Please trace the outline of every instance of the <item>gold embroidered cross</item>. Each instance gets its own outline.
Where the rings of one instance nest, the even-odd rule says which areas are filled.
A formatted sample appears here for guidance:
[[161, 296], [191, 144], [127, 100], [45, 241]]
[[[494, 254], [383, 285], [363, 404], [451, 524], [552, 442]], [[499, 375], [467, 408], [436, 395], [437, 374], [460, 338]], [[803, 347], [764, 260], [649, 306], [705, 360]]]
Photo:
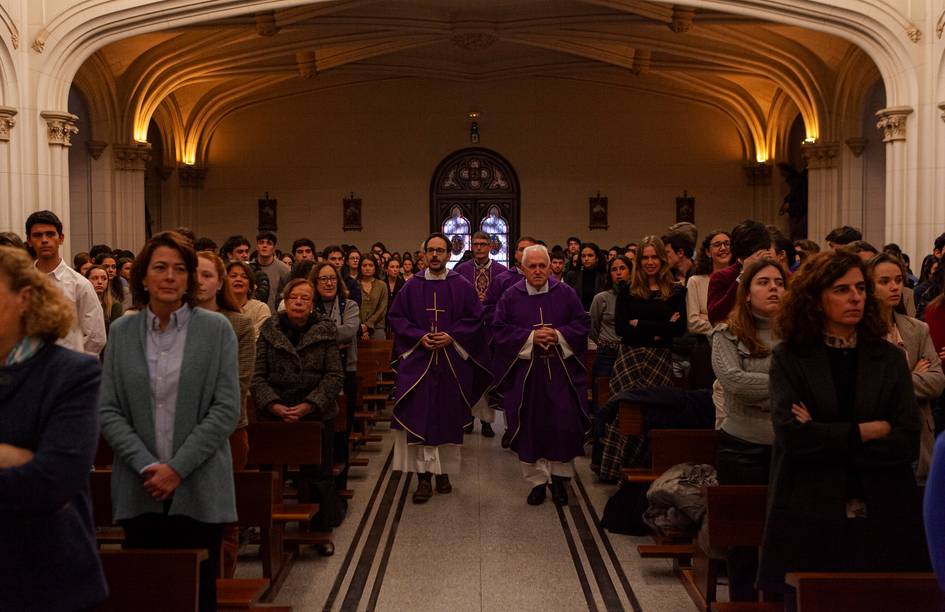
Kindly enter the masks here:
[[431, 332], [436, 333], [438, 332], [438, 315], [440, 311], [444, 313], [447, 311], [444, 309], [438, 309], [437, 304], [437, 295], [434, 290], [433, 297], [433, 301], [434, 303], [432, 308], [427, 308], [426, 311], [431, 311], [434, 315], [434, 319], [431, 325]]
[[[545, 361], [549, 381], [552, 381], [552, 374], [549, 359], [552, 357], [550, 349], [542, 349], [541, 353], [537, 356]], [[543, 311], [541, 307], [539, 307], [539, 322], [532, 326], [533, 327], [539, 329], [552, 327], [552, 324], [544, 322], [543, 315]]]

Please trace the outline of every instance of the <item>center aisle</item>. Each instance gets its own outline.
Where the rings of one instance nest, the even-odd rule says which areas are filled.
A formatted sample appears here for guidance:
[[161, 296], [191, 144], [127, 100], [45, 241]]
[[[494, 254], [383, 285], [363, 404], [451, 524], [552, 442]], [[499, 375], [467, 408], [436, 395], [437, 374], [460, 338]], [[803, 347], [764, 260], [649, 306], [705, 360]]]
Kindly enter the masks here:
[[[416, 486], [416, 475], [390, 471], [391, 437], [376, 445], [368, 468], [354, 469], [348, 485], [356, 490], [345, 523], [333, 533], [337, 553], [331, 558], [320, 558], [314, 550], [306, 549], [296, 561], [275, 603], [293, 606], [296, 611], [329, 610], [493, 611], [498, 610], [614, 610], [681, 611], [695, 608], [667, 560], [640, 560], [635, 545], [650, 540], [607, 533], [598, 527], [598, 519], [614, 487], [596, 484], [585, 460], [578, 460], [578, 477], [571, 482], [569, 507], [558, 509], [549, 498], [538, 508], [524, 503], [531, 486], [522, 479], [516, 455], [499, 447], [503, 426], [498, 425], [496, 438], [483, 438], [478, 432], [464, 437], [462, 473], [451, 477], [453, 492], [444, 496], [436, 493], [428, 503], [418, 506], [409, 499]], [[239, 577], [258, 576], [259, 564], [250, 556], [241, 558]]]

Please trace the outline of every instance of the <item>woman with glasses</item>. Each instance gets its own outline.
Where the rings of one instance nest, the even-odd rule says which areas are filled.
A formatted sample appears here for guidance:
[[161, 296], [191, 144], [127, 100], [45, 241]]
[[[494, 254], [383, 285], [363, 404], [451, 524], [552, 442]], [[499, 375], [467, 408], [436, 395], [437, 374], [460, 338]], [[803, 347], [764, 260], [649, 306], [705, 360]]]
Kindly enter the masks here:
[[[299, 495], [300, 502], [321, 504], [319, 512], [313, 519], [310, 526], [315, 531], [323, 531], [338, 526], [344, 516], [344, 503], [337, 494], [331, 475], [334, 420], [337, 414], [337, 398], [344, 382], [343, 369], [337, 345], [338, 334], [334, 323], [315, 312], [315, 289], [308, 279], [294, 279], [287, 284], [283, 292], [285, 311], [272, 316], [262, 325], [257, 343], [256, 359], [251, 387], [258, 420], [291, 422], [320, 421], [322, 425], [322, 462], [318, 465], [302, 465]], [[334, 553], [333, 545], [328, 544], [317, 547], [320, 553], [327, 556]]]
[[340, 272], [331, 263], [325, 262], [315, 265], [310, 279], [316, 286], [315, 311], [322, 317], [330, 320], [335, 324], [337, 331], [337, 342], [344, 372], [343, 392], [347, 399], [347, 409], [346, 430], [336, 432], [334, 442], [334, 463], [345, 464], [345, 469], [335, 480], [338, 490], [347, 489], [348, 458], [348, 440], [353, 429], [357, 394], [357, 335], [360, 329], [359, 305], [347, 295], [347, 290], [341, 278]]
[[715, 230], [706, 235], [696, 256], [695, 268], [687, 283], [687, 327], [689, 333], [698, 335], [707, 336], [711, 333], [713, 327], [709, 321], [708, 314], [708, 291], [709, 279], [712, 273], [723, 269], [729, 266], [731, 258], [731, 237], [729, 233], [723, 230]]

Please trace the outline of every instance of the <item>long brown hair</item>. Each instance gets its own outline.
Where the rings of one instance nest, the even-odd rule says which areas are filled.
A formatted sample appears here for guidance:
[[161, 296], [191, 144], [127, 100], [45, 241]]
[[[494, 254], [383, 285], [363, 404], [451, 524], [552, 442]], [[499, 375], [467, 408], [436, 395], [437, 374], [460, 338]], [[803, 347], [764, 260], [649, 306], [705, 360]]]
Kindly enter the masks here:
[[759, 272], [768, 267], [773, 267], [778, 270], [787, 289], [788, 278], [782, 266], [777, 260], [766, 258], [754, 262], [742, 272], [741, 277], [737, 291], [736, 302], [728, 318], [728, 327], [738, 340], [747, 347], [752, 357], [764, 357], [771, 353], [771, 347], [765, 344], [758, 336], [755, 320], [749, 300], [752, 280]]
[[[110, 289], [111, 281], [106, 280], [106, 286], [102, 295], [99, 299], [103, 309], [105, 322], [109, 323], [114, 302], [114, 298]], [[107, 271], [102, 264], [94, 264], [88, 268], [84, 274], [85, 278], [90, 280], [91, 273], [95, 270], [100, 270], [106, 274], [106, 279], [107, 279]]]
[[863, 317], [857, 326], [857, 332], [860, 339], [882, 338], [888, 331], [887, 323], [882, 318], [879, 305], [875, 297], [874, 285], [865, 265], [857, 255], [844, 250], [826, 251], [809, 255], [800, 268], [792, 277], [790, 290], [786, 293], [775, 322], [775, 330], [784, 341], [798, 346], [812, 346], [822, 343], [825, 319], [821, 301], [822, 292], [853, 268], [859, 269], [864, 277], [866, 292]]
[[337, 289], [336, 296], [339, 300], [347, 299], [348, 295], [347, 291], [347, 287], [339, 271], [333, 264], [326, 262], [320, 262], [315, 264], [307, 277], [308, 281], [316, 288], [315, 297], [315, 301], [319, 302], [323, 301], [317, 291], [317, 281], [322, 269], [329, 267], [335, 275]]
[[[904, 282], [907, 276], [907, 272], [902, 260], [888, 253], [884, 252], [875, 255], [869, 259], [866, 263], [868, 273], [875, 286], [875, 280], [873, 276], [877, 267], [885, 263], [892, 264], [900, 269]], [[907, 314], [902, 294], [900, 294], [900, 300], [898, 304], [890, 310], [893, 312], [905, 315]], [[886, 309], [886, 304], [881, 304], [881, 311]], [[892, 318], [894, 315], [888, 311], [885, 312]], [[903, 291], [905, 288], [905, 281], [903, 284]]]
[[207, 251], [202, 251], [197, 253], [197, 257], [208, 261], [213, 265], [216, 272], [221, 283], [221, 287], [216, 294], [216, 301], [217, 307], [224, 311], [239, 313], [242, 312], [233, 294], [226, 277], [226, 268], [222, 259], [214, 253]]
[[673, 292], [676, 284], [667, 260], [664, 243], [657, 236], [651, 235], [643, 238], [637, 249], [637, 257], [638, 261], [633, 268], [630, 284], [630, 292], [633, 296], [646, 299], [650, 297], [649, 281], [646, 274], [643, 270], [642, 262], [643, 252], [646, 247], [653, 247], [660, 261], [660, 267], [656, 275], [660, 293], [663, 299], [669, 298]]

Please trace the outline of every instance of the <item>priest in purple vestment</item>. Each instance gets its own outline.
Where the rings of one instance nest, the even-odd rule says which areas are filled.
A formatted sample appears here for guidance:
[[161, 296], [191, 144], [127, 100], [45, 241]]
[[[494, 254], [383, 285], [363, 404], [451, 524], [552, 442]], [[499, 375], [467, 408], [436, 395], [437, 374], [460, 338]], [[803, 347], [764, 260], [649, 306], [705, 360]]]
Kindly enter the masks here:
[[488, 358], [482, 319], [483, 308], [472, 285], [462, 276], [446, 268], [450, 243], [444, 234], [435, 233], [423, 243], [427, 266], [423, 272], [417, 274], [400, 290], [388, 314], [388, 321], [394, 333], [394, 368], [397, 372], [392, 427], [394, 434], [394, 470], [418, 472], [418, 487], [412, 498], [415, 503], [425, 503], [432, 495], [431, 477], [436, 474], [436, 491], [445, 494], [452, 490], [448, 475], [459, 471], [463, 429], [472, 419], [471, 410], [491, 383], [491, 374], [485, 365]]
[[584, 455], [583, 442], [590, 425], [587, 409], [587, 378], [584, 364], [590, 321], [576, 293], [567, 285], [549, 279], [550, 258], [545, 246], [536, 245], [525, 248], [522, 258], [524, 278], [507, 289], [498, 302], [493, 325], [494, 350], [493, 371], [495, 378], [494, 394], [504, 412], [510, 436], [510, 448], [519, 455], [525, 478], [534, 486], [527, 499], [530, 505], [540, 505], [546, 497], [546, 486], [551, 485], [553, 501], [561, 506], [568, 503], [568, 482], [574, 473], [573, 458]]
[[[466, 278], [473, 285], [480, 301], [485, 305], [484, 319], [486, 323], [485, 330], [487, 343], [490, 339], [491, 321], [494, 310], [494, 302], [486, 306], [486, 302], [490, 287], [497, 283], [502, 275], [508, 272], [508, 268], [489, 257], [493, 242], [492, 237], [484, 231], [476, 231], [472, 237], [472, 248], [473, 258], [456, 266], [454, 271]], [[473, 408], [473, 421], [478, 417], [481, 422], [481, 434], [485, 437], [494, 437], [495, 433], [491, 426], [495, 418], [495, 411], [489, 405], [484, 396]], [[474, 421], [464, 428], [466, 433], [472, 433], [474, 429]]]

